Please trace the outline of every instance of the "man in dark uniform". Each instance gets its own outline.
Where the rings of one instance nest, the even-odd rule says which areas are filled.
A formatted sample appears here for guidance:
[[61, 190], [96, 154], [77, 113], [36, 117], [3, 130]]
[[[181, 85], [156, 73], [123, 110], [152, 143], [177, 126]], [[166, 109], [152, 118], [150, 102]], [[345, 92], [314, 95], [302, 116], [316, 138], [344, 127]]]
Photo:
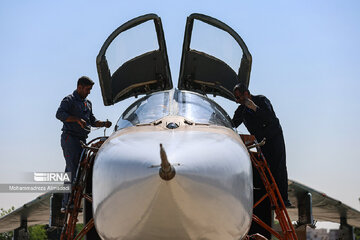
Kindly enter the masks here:
[[[260, 95], [255, 96], [250, 94], [250, 92], [244, 84], [237, 84], [233, 90], [236, 102], [241, 104], [234, 113], [233, 122], [237, 128], [243, 122], [250, 133], [250, 134], [254, 135], [258, 142], [259, 142], [266, 138], [266, 143], [261, 149], [269, 165], [272, 174], [277, 184], [284, 202], [287, 207], [291, 206], [291, 205], [288, 199], [288, 181], [286, 163], [286, 156], [284, 139], [282, 129], [279, 120], [276, 116], [270, 101], [264, 96]], [[269, 224], [271, 224], [270, 202], [268, 201], [254, 209], [254, 214], [258, 215], [261, 219]], [[254, 187], [262, 190], [254, 190], [254, 201], [258, 200], [266, 193], [260, 178], [254, 170]], [[263, 214], [263, 218], [259, 216]], [[254, 232], [262, 232], [257, 230]], [[267, 237], [269, 238], [268, 232]]]
[[[90, 78], [83, 76], [78, 79], [77, 88], [74, 92], [63, 99], [56, 113], [56, 118], [63, 122], [63, 125], [61, 139], [61, 145], [66, 163], [65, 172], [71, 172], [71, 183], [74, 180], [80, 157], [82, 150], [81, 141], [85, 143], [90, 131], [91, 126], [96, 127], [110, 127], [112, 123], [109, 121], [100, 121], [95, 118], [92, 111], [92, 104], [86, 97], [89, 95], [94, 83]], [[69, 196], [67, 192], [63, 198], [61, 211], [64, 212]]]

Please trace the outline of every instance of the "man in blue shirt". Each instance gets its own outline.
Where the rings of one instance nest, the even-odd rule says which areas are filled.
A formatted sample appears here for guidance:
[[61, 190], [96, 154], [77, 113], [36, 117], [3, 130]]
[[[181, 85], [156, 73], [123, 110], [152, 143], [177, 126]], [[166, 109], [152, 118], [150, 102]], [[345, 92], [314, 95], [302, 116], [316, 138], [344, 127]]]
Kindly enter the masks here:
[[[63, 125], [61, 139], [61, 145], [66, 163], [65, 172], [71, 172], [71, 183], [74, 180], [80, 157], [82, 150], [81, 141], [85, 143], [92, 126], [93, 127], [104, 127], [108, 128], [113, 124], [109, 121], [100, 121], [95, 118], [92, 111], [92, 104], [86, 97], [89, 95], [94, 83], [90, 78], [83, 76], [78, 79], [77, 88], [74, 92], [63, 99], [56, 113], [56, 118], [63, 122]], [[70, 194], [64, 194], [61, 211], [64, 212]]]

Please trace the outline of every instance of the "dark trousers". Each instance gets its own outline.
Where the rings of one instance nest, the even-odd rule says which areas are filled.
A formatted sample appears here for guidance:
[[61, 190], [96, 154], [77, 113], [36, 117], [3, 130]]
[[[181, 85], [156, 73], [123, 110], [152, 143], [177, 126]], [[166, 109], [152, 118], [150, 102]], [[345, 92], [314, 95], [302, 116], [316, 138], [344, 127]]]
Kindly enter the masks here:
[[281, 133], [274, 137], [266, 141], [265, 145], [261, 147], [261, 149], [270, 167], [271, 172], [276, 182], [279, 189], [281, 195], [285, 203], [288, 199], [288, 179], [286, 163], [286, 157], [285, 144], [282, 131]]
[[[267, 140], [265, 145], [261, 147], [261, 149], [268, 163], [271, 172], [278, 186], [281, 195], [284, 201], [288, 201], [288, 183], [286, 163], [286, 158], [285, 145], [283, 135], [282, 133], [271, 139]], [[271, 205], [270, 200], [267, 198], [253, 210], [253, 214], [257, 216], [264, 222], [271, 227], [272, 225], [272, 216]], [[256, 168], [253, 166], [254, 203], [255, 203], [259, 200], [266, 194], [266, 190], [258, 172]], [[271, 234], [266, 230], [262, 227], [253, 221], [251, 227], [249, 231], [249, 235], [259, 233], [266, 237], [267, 239], [271, 239]]]
[[[83, 149], [82, 148], [80, 142], [82, 139], [79, 138], [66, 133], [61, 134], [61, 146], [63, 150], [63, 154], [66, 162], [66, 165], [65, 172], [71, 172], [71, 183], [73, 183], [75, 177], [81, 154]], [[62, 202], [62, 207], [66, 207], [69, 197], [70, 193], [64, 193], [63, 199]]]
[[[271, 227], [272, 225], [272, 221], [271, 204], [269, 198], [265, 198], [256, 208], [253, 209], [253, 214], [260, 218], [266, 224]], [[260, 176], [257, 169], [253, 166], [253, 183], [254, 189], [253, 194], [254, 204], [258, 201], [267, 193], [265, 189], [264, 185]], [[252, 221], [251, 227], [248, 234], [250, 235], [254, 234], [259, 233], [268, 239], [271, 239], [271, 234], [261, 226], [259, 225], [254, 221]]]

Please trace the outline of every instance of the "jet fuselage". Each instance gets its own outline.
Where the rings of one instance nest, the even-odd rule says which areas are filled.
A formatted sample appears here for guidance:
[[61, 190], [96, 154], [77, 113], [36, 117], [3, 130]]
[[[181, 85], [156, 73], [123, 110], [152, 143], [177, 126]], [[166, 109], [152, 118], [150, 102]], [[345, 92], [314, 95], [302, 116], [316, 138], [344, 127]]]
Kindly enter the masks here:
[[[97, 231], [103, 239], [182, 239], [204, 239], [213, 240], [240, 239], [246, 235], [251, 223], [253, 202], [252, 175], [251, 164], [247, 150], [237, 133], [233, 129], [226, 113], [213, 101], [202, 95], [185, 91], [173, 91], [156, 93], [138, 100], [120, 118], [115, 131], [103, 145], [96, 156], [93, 174], [93, 211]], [[166, 181], [159, 177], [160, 159], [160, 144], [162, 144], [169, 161], [176, 173], [173, 179]]]

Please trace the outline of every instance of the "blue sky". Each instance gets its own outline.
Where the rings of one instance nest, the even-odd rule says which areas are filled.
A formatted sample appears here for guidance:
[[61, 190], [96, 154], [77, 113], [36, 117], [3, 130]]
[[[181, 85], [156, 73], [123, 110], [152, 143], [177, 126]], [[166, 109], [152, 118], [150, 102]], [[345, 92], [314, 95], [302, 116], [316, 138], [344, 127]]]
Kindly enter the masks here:
[[[45, 171], [62, 171], [65, 164], [60, 146], [61, 122], [55, 118], [55, 113], [62, 98], [73, 91], [80, 76], [86, 75], [93, 79], [96, 83], [89, 97], [93, 104], [95, 115], [100, 119], [108, 119], [114, 122], [134, 99], [129, 99], [114, 106], [105, 107], [102, 102], [95, 62], [96, 57], [107, 36], [120, 25], [130, 19], [148, 13], [156, 13], [162, 18], [174, 86], [177, 82], [186, 17], [194, 12], [210, 15], [226, 23], [241, 35], [253, 56], [250, 90], [254, 94], [265, 94], [271, 101], [283, 127], [287, 150], [287, 162], [289, 177], [323, 192], [359, 210], [360, 158], [356, 148], [360, 145], [359, 135], [360, 99], [359, 89], [360, 85], [360, 27], [360, 2], [356, 1], [221, 1], [160, 1], [107, 1], [0, 1], [0, 106], [1, 110], [0, 139], [1, 162], [0, 183], [18, 182], [24, 172]], [[11, 195], [0, 193], [0, 207], [19, 206], [35, 196], [30, 194], [15, 194]], [[215, 98], [231, 116], [236, 108], [235, 104], [220, 98]], [[90, 138], [103, 134], [102, 129], [91, 133]], [[244, 128], [239, 128], [239, 132], [245, 132]]]

